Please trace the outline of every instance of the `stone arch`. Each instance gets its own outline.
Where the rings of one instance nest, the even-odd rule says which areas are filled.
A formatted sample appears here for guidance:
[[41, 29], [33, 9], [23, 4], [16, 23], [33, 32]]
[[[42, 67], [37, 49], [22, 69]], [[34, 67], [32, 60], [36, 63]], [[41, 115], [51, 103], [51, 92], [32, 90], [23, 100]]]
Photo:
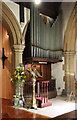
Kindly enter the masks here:
[[64, 41], [64, 52], [67, 51], [75, 51], [76, 35], [76, 26], [77, 22], [76, 24], [77, 20], [76, 22], [76, 16], [77, 12], [76, 14], [77, 9], [77, 5], [76, 5], [72, 13], [68, 22], [65, 34]]
[[22, 57], [23, 51], [25, 47], [25, 45], [23, 43], [24, 40], [23, 39], [21, 29], [19, 24], [15, 16], [12, 12], [4, 2], [2, 2], [2, 8], [0, 8], [0, 11], [3, 11], [1, 12], [0, 13], [0, 17], [2, 18], [2, 24], [4, 25], [8, 32], [9, 36], [11, 42], [10, 42], [12, 47], [14, 51], [14, 58], [15, 60], [14, 67], [17, 67], [19, 63], [22, 63], [23, 61]]
[[25, 44], [25, 36], [27, 31], [28, 25], [30, 22], [31, 21], [28, 21], [24, 28], [22, 35], [22, 44]]
[[2, 2], [2, 10], [1, 10], [2, 12], [2, 16], [1, 15], [1, 11], [0, 14], [1, 18], [2, 17], [2, 22], [3, 24], [6, 28], [10, 37], [10, 38], [12, 45], [15, 44], [21, 44], [22, 43], [21, 36], [21, 31], [20, 27], [16, 18], [12, 12], [4, 2]]
[[71, 91], [71, 90], [75, 88], [75, 77], [74, 79], [75, 75], [74, 77], [75, 73], [75, 53], [76, 45], [75, 46], [76, 42], [77, 33], [76, 35], [77, 25], [77, 6], [76, 4], [69, 19], [66, 30], [64, 40], [64, 51], [63, 49], [64, 57], [64, 64], [65, 78], [64, 76], [65, 83], [65, 87], [68, 95]]

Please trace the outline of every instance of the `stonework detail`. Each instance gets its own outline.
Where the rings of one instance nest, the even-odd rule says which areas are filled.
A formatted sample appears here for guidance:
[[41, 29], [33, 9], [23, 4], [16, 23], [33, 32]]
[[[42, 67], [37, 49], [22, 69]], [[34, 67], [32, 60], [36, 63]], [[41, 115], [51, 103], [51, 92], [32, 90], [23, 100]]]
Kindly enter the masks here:
[[74, 58], [75, 60], [75, 53], [73, 52], [74, 53], [69, 52], [65, 52], [64, 55], [64, 63], [65, 61], [64, 67], [65, 75], [64, 79], [65, 83], [65, 89], [66, 89], [68, 94], [70, 94], [70, 93], [72, 89], [75, 89], [75, 81], [74, 76], [75, 78], [74, 74], [75, 76], [75, 65], [74, 60], [75, 62]]
[[25, 46], [26, 45], [13, 45], [14, 49], [15, 61], [15, 69], [17, 67], [20, 62], [21, 64], [23, 60], [22, 57]]
[[75, 54], [76, 46], [75, 47], [76, 42], [76, 36], [77, 38], [76, 32], [76, 28], [77, 30], [76, 25], [76, 15], [77, 5], [76, 5], [72, 13], [68, 22], [65, 34], [64, 45], [64, 53], [63, 51], [64, 59], [64, 68], [65, 74], [64, 78], [65, 84], [65, 88], [67, 92], [67, 94], [71, 94], [69, 93], [73, 90], [71, 89], [75, 89], [75, 56], [76, 52]]
[[8, 32], [11, 43], [10, 41], [11, 45], [12, 49], [13, 47], [14, 53], [13, 51], [14, 55], [15, 67], [20, 63], [22, 63], [23, 62], [22, 57], [23, 51], [25, 47], [25, 39], [24, 34], [26, 34], [27, 26], [27, 24], [23, 32], [22, 34], [22, 32], [19, 24], [16, 18], [12, 12], [3, 1], [2, 4], [2, 9], [1, 7], [2, 15], [0, 12], [0, 17], [2, 17], [2, 23], [6, 28]]

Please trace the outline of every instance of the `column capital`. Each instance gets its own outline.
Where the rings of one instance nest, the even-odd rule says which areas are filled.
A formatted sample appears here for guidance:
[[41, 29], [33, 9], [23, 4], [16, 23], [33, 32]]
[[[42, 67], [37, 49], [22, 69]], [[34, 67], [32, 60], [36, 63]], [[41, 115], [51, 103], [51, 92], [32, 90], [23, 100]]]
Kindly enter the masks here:
[[22, 59], [24, 49], [25, 47], [25, 45], [13, 45], [14, 52], [15, 60], [15, 69], [18, 65], [18, 64], [23, 62], [23, 57]]
[[21, 52], [23, 52], [25, 47], [25, 45], [13, 45], [14, 51]]
[[63, 55], [75, 55], [77, 53], [74, 51], [65, 51], [64, 50]]

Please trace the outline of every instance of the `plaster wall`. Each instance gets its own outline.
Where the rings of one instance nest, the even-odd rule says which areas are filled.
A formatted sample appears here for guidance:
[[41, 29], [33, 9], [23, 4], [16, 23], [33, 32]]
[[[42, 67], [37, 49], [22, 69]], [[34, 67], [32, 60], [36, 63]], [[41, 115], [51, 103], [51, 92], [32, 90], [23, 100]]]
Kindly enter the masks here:
[[66, 29], [68, 22], [69, 19], [74, 8], [75, 4], [75, 2], [62, 2], [61, 6], [62, 12], [63, 21], [62, 24], [62, 29], [63, 27], [62, 33], [63, 37], [62, 38], [63, 44], [64, 42], [64, 37]]
[[5, 3], [13, 13], [18, 21], [20, 23], [19, 17], [20, 19], [19, 10], [19, 5], [11, 1], [5, 1], [3, 0]]
[[[52, 64], [51, 65], [52, 71], [51, 69], [52, 74], [51, 72], [52, 76], [56, 79], [56, 85], [57, 95], [61, 95], [63, 89], [65, 89], [65, 82], [63, 81], [64, 71], [62, 69], [64, 63], [64, 59], [63, 62]], [[62, 57], [62, 59], [63, 59], [63, 58]], [[60, 88], [60, 89], [59, 90], [59, 88]]]

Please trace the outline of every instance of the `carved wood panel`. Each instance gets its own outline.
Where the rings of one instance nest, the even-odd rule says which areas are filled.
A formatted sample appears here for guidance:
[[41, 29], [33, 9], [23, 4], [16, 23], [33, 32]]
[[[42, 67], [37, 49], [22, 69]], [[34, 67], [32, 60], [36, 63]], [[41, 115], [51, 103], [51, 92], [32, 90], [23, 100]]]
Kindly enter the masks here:
[[[36, 69], [40, 74], [42, 77], [40, 78], [36, 78], [36, 80], [50, 80], [51, 78], [51, 64], [45, 64], [47, 65], [43, 64], [35, 63], [32, 64], [30, 63], [25, 66], [30, 67], [33, 69]], [[26, 81], [30, 80], [30, 75], [26, 70], [27, 76]]]

